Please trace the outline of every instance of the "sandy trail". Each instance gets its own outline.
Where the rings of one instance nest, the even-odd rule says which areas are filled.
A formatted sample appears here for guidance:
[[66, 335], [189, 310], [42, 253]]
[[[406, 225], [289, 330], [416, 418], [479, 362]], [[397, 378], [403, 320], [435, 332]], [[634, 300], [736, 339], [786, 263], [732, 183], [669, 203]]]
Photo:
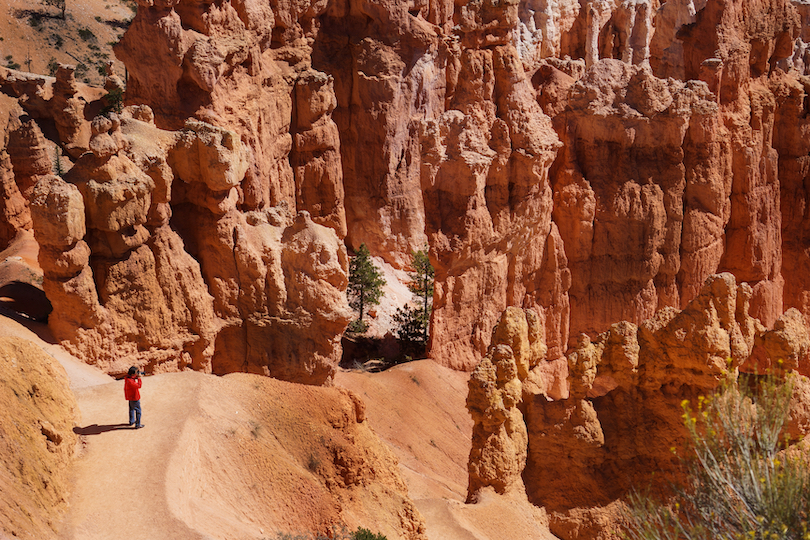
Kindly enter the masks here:
[[108, 383], [114, 380], [94, 367], [82, 362], [70, 354], [63, 348], [56, 344], [46, 324], [30, 321], [8, 309], [0, 306], [0, 336], [19, 337], [30, 341], [41, 348], [45, 352], [60, 362], [66, 371], [70, 380], [70, 386], [74, 391], [85, 387]]
[[466, 407], [468, 373], [456, 372], [428, 360], [422, 360], [399, 365], [380, 373], [339, 372], [335, 384], [354, 390], [365, 402], [368, 421], [380, 438], [387, 443], [399, 461], [401, 474], [409, 488], [409, 495], [425, 520], [428, 540], [484, 540], [491, 539], [530, 540], [554, 540], [547, 527], [545, 512], [529, 503], [523, 492], [498, 497], [494, 492], [482, 494], [477, 504], [465, 504], [468, 478], [467, 465], [471, 442], [473, 424]]
[[65, 367], [78, 403], [81, 416], [77, 430], [82, 436], [82, 451], [74, 466], [73, 485], [68, 513], [63, 520], [61, 538], [68, 540], [126, 540], [165, 539], [188, 540], [205, 538], [173, 516], [169, 510], [167, 476], [169, 458], [177, 449], [179, 437], [187, 418], [199, 409], [197, 397], [203, 375], [195, 373], [168, 374], [145, 377], [141, 392], [144, 429], [136, 430], [128, 426], [128, 410], [123, 391], [123, 380], [117, 381], [93, 367], [80, 361], [55, 344], [46, 325], [29, 321], [5, 311], [0, 314], [0, 336], [14, 336], [30, 340], [56, 359]]
[[[0, 312], [0, 334], [27, 338], [60, 361], [69, 375], [81, 415], [77, 429], [82, 436], [82, 450], [73, 467], [69, 509], [59, 527], [61, 540], [181, 540], [223, 538], [267, 538], [263, 531], [293, 530], [273, 518], [285, 503], [272, 497], [263, 502], [254, 500], [255, 481], [276, 492], [279, 480], [299, 487], [307, 473], [282, 444], [264, 458], [255, 461], [268, 469], [244, 469], [243, 440], [256, 441], [250, 436], [251, 420], [260, 421], [268, 433], [283, 434], [281, 443], [291, 437], [278, 422], [285, 417], [283, 407], [274, 414], [255, 418], [227, 397], [256, 391], [256, 382], [220, 379], [194, 372], [164, 374], [145, 377], [141, 395], [144, 429], [130, 429], [122, 383], [81, 362], [54, 343], [46, 326], [19, 318], [3, 317]], [[353, 389], [366, 403], [367, 422], [400, 460], [400, 471], [414, 502], [426, 521], [428, 540], [555, 539], [547, 530], [545, 513], [521, 497], [486, 496], [477, 504], [466, 504], [466, 461], [469, 452], [471, 421], [465, 407], [467, 374], [450, 371], [427, 360], [399, 366], [379, 374], [342, 372], [337, 377], [338, 385]], [[291, 406], [303, 397], [296, 388], [275, 385], [269, 384], [269, 400], [289, 399]], [[183, 434], [190, 431], [221, 461], [201, 461]], [[216, 399], [216, 415], [203, 408], [205, 400]], [[235, 437], [229, 446], [216, 446]], [[210, 392], [223, 392], [213, 399]], [[199, 492], [201, 486], [214, 492]], [[373, 518], [365, 524], [375, 526]]]
[[76, 391], [82, 417], [83, 453], [76, 465], [74, 490], [71, 499], [71, 508], [65, 520], [62, 538], [87, 540], [100, 539], [135, 540], [169, 538], [180, 540], [206, 538], [189, 528], [169, 511], [166, 480], [170, 456], [176, 451], [180, 434], [189, 416], [198, 409], [196, 397], [201, 377], [178, 374], [145, 377], [141, 394], [144, 428], [138, 430], [128, 427], [127, 408], [123, 395], [123, 380]]

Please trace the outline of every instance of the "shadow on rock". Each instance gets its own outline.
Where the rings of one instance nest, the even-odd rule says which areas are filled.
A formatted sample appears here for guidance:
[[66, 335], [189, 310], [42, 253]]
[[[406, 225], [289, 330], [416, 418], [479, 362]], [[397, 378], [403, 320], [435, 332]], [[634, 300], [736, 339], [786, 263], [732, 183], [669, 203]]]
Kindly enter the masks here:
[[50, 302], [42, 289], [28, 283], [19, 281], [13, 281], [0, 287], [0, 304], [37, 322], [47, 322], [48, 317], [52, 310], [52, 306]]

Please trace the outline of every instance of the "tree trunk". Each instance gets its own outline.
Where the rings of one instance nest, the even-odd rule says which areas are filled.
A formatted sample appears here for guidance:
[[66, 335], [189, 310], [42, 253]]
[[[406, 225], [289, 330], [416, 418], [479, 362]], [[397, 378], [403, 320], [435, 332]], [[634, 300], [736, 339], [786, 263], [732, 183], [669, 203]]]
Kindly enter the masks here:
[[422, 277], [423, 297], [423, 313], [424, 323], [423, 342], [427, 345], [428, 337], [428, 331], [429, 321], [427, 315], [428, 298], [427, 275], [427, 269]]

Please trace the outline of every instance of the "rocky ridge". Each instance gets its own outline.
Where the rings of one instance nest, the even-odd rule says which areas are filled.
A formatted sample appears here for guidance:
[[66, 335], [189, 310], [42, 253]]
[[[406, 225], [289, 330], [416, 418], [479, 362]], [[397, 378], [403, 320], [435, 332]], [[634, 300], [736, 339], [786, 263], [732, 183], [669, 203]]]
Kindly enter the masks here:
[[[115, 53], [127, 65], [126, 112], [110, 126], [92, 120], [106, 103], [62, 69], [55, 80], [3, 70], [3, 92], [11, 98], [4, 172], [4, 238], [32, 225], [25, 214], [35, 183], [48, 173], [50, 146], [57, 142], [77, 169], [65, 178], [75, 186], [113, 185], [81, 192], [86, 212], [104, 191], [120, 193], [122, 222], [104, 215], [89, 215], [87, 236], [65, 244], [46, 238], [42, 266], [50, 266], [49, 288], [57, 313], [53, 326], [58, 338], [89, 360], [115, 372], [110, 357], [158, 370], [191, 367], [219, 372], [242, 369], [318, 385], [329, 381], [340, 352], [338, 339], [350, 315], [340, 298], [346, 271], [343, 250], [364, 244], [398, 268], [408, 263], [409, 251], [428, 245], [436, 274], [430, 355], [444, 365], [471, 370], [485, 354], [499, 313], [510, 304], [537, 312], [553, 370], [565, 371], [565, 353], [581, 332], [593, 337], [621, 319], [638, 324], [664, 307], [684, 308], [711, 273], [727, 271], [752, 285], [751, 314], [770, 327], [786, 308], [795, 307], [807, 317], [806, 181], [806, 5], [797, 1], [668, 0], [446, 3], [441, 1], [369, 2], [364, 0], [225, 3], [145, 0]], [[112, 298], [136, 274], [141, 302], [130, 309]], [[179, 286], [165, 278], [179, 272]], [[280, 336], [296, 335], [295, 347]]]

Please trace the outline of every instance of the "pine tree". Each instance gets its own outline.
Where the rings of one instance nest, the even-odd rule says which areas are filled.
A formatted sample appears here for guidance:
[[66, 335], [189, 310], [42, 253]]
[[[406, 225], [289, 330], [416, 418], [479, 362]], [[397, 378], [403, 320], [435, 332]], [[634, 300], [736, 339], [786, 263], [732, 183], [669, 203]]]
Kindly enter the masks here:
[[432, 297], [434, 289], [434, 280], [435, 272], [426, 252], [427, 248], [412, 253], [412, 263], [413, 271], [409, 272], [411, 282], [408, 286], [411, 291], [418, 299], [421, 305], [417, 307], [406, 306], [398, 310], [395, 316], [395, 320], [399, 326], [398, 330], [399, 338], [408, 341], [419, 342], [424, 345], [428, 342], [430, 316], [432, 309]]
[[350, 325], [350, 331], [361, 333], [367, 329], [367, 325], [363, 320], [368, 307], [379, 304], [383, 294], [382, 287], [387, 283], [371, 259], [369, 250], [365, 244], [361, 244], [357, 251], [356, 256], [351, 259], [349, 267], [349, 283], [347, 291], [350, 306], [359, 313], [359, 319]]
[[64, 176], [64, 172], [62, 166], [60, 154], [60, 149], [58, 145], [55, 145], [55, 171], [57, 176], [62, 177]]
[[115, 113], [120, 114], [123, 109], [123, 98], [124, 92], [122, 88], [114, 88], [108, 91], [105, 97], [106, 105], [100, 113], [108, 117], [109, 117], [110, 113]]

